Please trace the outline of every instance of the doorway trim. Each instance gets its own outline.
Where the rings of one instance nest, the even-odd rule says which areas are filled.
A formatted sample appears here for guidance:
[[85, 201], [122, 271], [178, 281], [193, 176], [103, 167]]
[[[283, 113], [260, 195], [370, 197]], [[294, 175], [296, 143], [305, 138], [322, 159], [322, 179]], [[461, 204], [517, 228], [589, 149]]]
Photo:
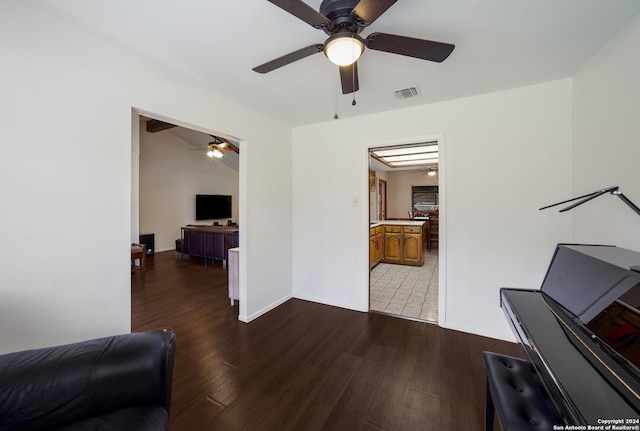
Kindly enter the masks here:
[[386, 219], [387, 215], [387, 181], [379, 178], [378, 183], [378, 190], [382, 191], [377, 198], [381, 201], [377, 205], [378, 215], [378, 219]]
[[[439, 224], [439, 262], [438, 269], [439, 273], [438, 292], [438, 320], [437, 325], [443, 327], [447, 327], [446, 311], [447, 297], [447, 274], [446, 270], [447, 266], [447, 199], [446, 176], [446, 146], [444, 133], [425, 135], [387, 141], [370, 143], [366, 145], [364, 156], [367, 176], [363, 176], [363, 180], [368, 184], [369, 162], [369, 153], [372, 148], [401, 146], [426, 142], [437, 142], [439, 155], [438, 167], [439, 187], [439, 213], [440, 217]], [[366, 259], [367, 282], [366, 297], [367, 311], [369, 311], [370, 297], [370, 276], [369, 259]], [[363, 243], [363, 250], [367, 253], [364, 255], [369, 256], [369, 230], [370, 220], [367, 216], [366, 239]]]

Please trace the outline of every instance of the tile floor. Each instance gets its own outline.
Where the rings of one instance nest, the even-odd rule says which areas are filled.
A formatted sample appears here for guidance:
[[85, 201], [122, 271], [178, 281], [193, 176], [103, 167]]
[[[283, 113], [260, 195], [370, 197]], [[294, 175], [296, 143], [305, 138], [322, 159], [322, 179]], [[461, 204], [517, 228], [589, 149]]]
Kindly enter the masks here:
[[437, 322], [438, 318], [438, 249], [426, 253], [423, 267], [418, 267], [380, 263], [370, 271], [370, 310], [433, 322]]

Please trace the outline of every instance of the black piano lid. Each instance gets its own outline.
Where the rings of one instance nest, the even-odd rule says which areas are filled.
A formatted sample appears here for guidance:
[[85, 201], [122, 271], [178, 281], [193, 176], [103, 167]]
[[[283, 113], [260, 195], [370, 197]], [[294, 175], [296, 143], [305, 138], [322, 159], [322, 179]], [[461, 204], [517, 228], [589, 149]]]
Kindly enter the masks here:
[[588, 346], [589, 338], [585, 336], [567, 319], [548, 306], [548, 301], [552, 301], [541, 292], [532, 290], [502, 289], [501, 294], [503, 308], [530, 361], [534, 364], [549, 395], [566, 424], [581, 425], [596, 425], [599, 419], [637, 418], [640, 406], [634, 405], [638, 400], [634, 394], [619, 385], [607, 366], [603, 366], [594, 355], [603, 356], [595, 342], [589, 347], [596, 353], [591, 355], [582, 343], [586, 339]]
[[508, 318], [531, 360], [542, 373], [550, 373], [544, 382], [553, 398], [561, 398], [567, 423], [583, 422], [589, 424], [606, 414], [632, 414], [636, 418], [640, 410], [640, 288], [640, 274], [629, 268], [640, 264], [640, 253], [612, 246], [576, 245], [560, 244], [556, 249], [540, 291], [523, 291], [502, 288], [501, 297]]
[[640, 264], [640, 253], [625, 249], [611, 246], [566, 245], [560, 244], [557, 248], [540, 290], [566, 310], [571, 317], [579, 319], [578, 325], [607, 349], [611, 350], [610, 355], [630, 369], [640, 379], [640, 274], [628, 268]]
[[[576, 245], [559, 244], [556, 250], [542, 285], [541, 291], [553, 298], [558, 303], [578, 317], [584, 324], [588, 323], [614, 301], [620, 300], [628, 291], [627, 300], [632, 300], [634, 291], [638, 291], [637, 285], [640, 281], [640, 273], [630, 270], [631, 266], [640, 265], [640, 253], [612, 246]], [[637, 300], [634, 304], [624, 303], [640, 315], [640, 304]]]

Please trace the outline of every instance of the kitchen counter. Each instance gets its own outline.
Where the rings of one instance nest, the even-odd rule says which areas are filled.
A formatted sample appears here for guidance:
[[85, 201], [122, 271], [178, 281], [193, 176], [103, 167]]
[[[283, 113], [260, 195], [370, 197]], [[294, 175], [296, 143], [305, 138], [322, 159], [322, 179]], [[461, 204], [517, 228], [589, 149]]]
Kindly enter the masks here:
[[422, 227], [426, 221], [422, 220], [384, 220], [370, 223], [370, 228], [374, 228], [380, 226], [386, 225], [405, 226]]
[[405, 265], [422, 266], [424, 262], [424, 258], [425, 220], [383, 220], [370, 223], [369, 248], [370, 268], [380, 262]]

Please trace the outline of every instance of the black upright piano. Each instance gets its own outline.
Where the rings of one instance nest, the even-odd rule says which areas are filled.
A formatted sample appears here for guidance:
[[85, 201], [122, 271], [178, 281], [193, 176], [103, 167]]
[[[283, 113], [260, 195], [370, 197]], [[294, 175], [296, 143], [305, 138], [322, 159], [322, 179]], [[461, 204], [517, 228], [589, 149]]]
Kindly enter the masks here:
[[540, 290], [529, 290], [502, 288], [500, 294], [502, 308], [518, 341], [534, 366], [553, 405], [565, 425], [601, 425], [615, 419], [615, 424], [635, 426], [639, 424], [640, 406], [640, 253], [614, 246], [558, 244]]

